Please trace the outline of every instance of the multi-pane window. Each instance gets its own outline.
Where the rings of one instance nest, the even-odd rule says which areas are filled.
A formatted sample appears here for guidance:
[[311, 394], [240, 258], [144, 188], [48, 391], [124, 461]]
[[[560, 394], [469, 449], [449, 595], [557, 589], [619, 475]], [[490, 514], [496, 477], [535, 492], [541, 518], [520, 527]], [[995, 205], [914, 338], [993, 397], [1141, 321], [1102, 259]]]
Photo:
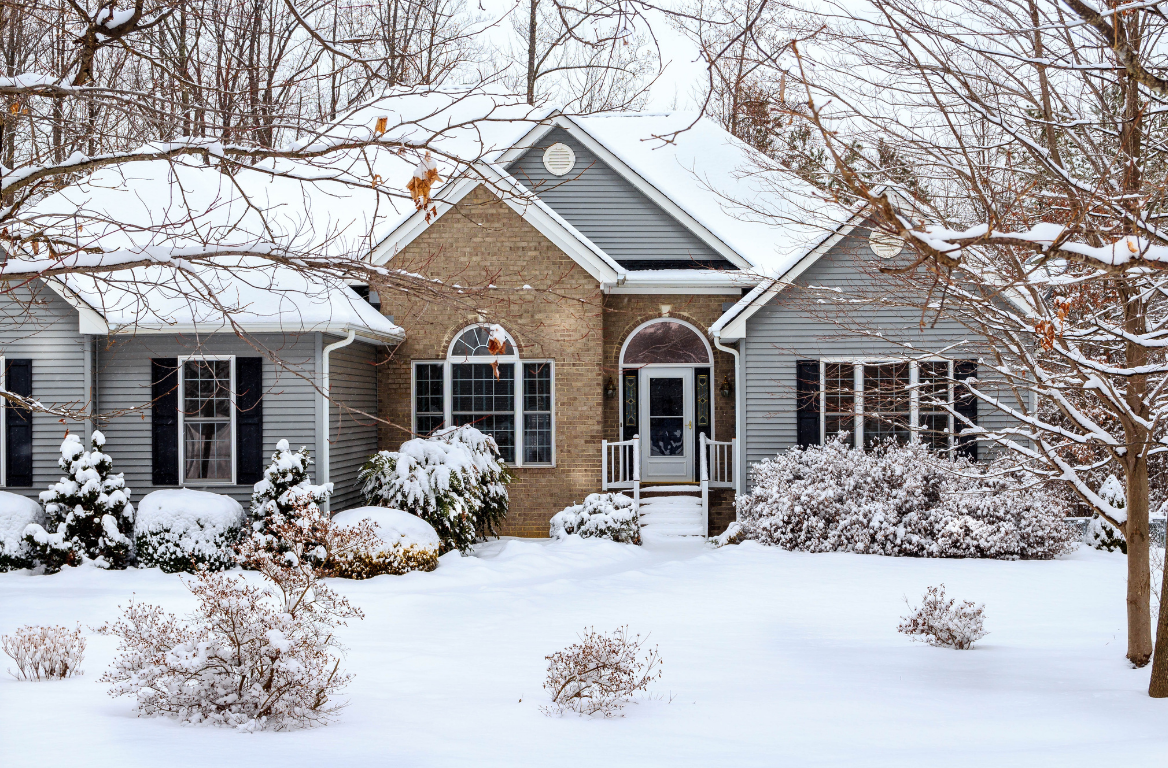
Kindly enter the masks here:
[[[825, 362], [821, 364], [822, 429], [824, 439], [829, 439], [841, 432], [849, 433], [851, 443], [868, 447], [892, 437], [901, 444], [908, 442], [915, 432], [921, 441], [934, 450], [962, 449], [963, 445], [954, 443], [951, 437], [965, 425], [956, 423], [947, 406], [957, 410], [976, 422], [976, 406], [968, 402], [974, 398], [964, 386], [953, 384], [956, 372], [965, 376], [976, 375], [976, 361], [876, 362]], [[969, 441], [964, 450], [976, 459], [976, 442]]]
[[230, 360], [193, 360], [184, 360], [182, 368], [183, 474], [184, 481], [208, 481], [231, 482], [233, 478], [232, 389], [232, 368]]
[[524, 364], [523, 382], [524, 456], [524, 463], [551, 463], [552, 456], [552, 367], [550, 362]]
[[454, 426], [471, 425], [480, 431], [495, 438], [504, 461], [515, 462], [515, 364], [497, 364], [497, 378], [495, 367], [487, 363], [452, 364], [452, 413]]
[[494, 343], [490, 326], [482, 325], [466, 329], [455, 338], [446, 361], [414, 362], [414, 431], [423, 436], [447, 425], [460, 426], [469, 425], [494, 438], [505, 461], [517, 465], [550, 465], [555, 461], [554, 414], [554, 365], [552, 361], [521, 361], [513, 343], [497, 328]]
[[440, 364], [419, 364], [415, 366], [415, 394], [416, 432], [421, 435], [427, 435], [442, 427], [444, 423], [444, 365]]

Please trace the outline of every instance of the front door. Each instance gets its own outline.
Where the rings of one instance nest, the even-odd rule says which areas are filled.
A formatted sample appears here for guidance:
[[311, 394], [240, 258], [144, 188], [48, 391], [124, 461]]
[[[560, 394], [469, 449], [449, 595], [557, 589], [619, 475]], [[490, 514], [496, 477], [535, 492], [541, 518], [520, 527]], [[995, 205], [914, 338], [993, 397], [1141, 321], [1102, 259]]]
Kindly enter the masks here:
[[692, 370], [677, 368], [657, 368], [649, 366], [641, 370], [641, 411], [642, 439], [641, 479], [645, 481], [690, 481], [693, 477], [693, 455]]

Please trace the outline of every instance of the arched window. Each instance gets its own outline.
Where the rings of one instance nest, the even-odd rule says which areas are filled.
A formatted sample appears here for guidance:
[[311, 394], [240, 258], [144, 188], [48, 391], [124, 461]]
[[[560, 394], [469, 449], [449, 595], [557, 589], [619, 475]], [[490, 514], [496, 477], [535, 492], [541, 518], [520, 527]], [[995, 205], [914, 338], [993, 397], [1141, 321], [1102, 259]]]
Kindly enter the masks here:
[[710, 352], [704, 340], [689, 324], [667, 319], [661, 319], [648, 322], [639, 328], [626, 342], [622, 357], [622, 364], [629, 366], [664, 364], [710, 365]]
[[447, 425], [471, 425], [495, 438], [505, 461], [517, 465], [552, 465], [554, 461], [554, 362], [549, 360], [520, 360], [515, 343], [500, 325], [477, 324], [461, 330], [450, 343], [445, 361], [414, 362], [414, 431], [424, 436]]

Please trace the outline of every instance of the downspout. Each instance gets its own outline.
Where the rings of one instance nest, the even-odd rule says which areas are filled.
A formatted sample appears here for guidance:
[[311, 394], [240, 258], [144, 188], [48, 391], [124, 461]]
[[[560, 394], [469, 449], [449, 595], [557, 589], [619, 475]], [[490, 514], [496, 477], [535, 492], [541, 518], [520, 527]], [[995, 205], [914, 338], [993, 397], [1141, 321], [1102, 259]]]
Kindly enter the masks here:
[[[735, 378], [734, 384], [735, 390], [735, 433], [737, 448], [734, 458], [734, 485], [735, 495], [743, 493], [742, 482], [744, 478], [745, 467], [743, 460], [745, 449], [745, 444], [743, 396], [743, 384], [744, 380], [741, 374], [741, 358], [737, 349], [725, 346], [721, 342], [720, 330], [713, 332], [714, 348], [733, 355]], [[738, 519], [737, 504], [735, 504], [736, 521]]]
[[[322, 393], [324, 398], [322, 419], [323, 437], [318, 458], [318, 484], [323, 486], [329, 482], [330, 474], [330, 443], [329, 436], [331, 405], [331, 397], [329, 363], [329, 356], [332, 351], [349, 345], [355, 340], [355, 329], [350, 329], [346, 338], [340, 341], [324, 346], [322, 353]], [[329, 501], [325, 501], [324, 512], [329, 512]]]

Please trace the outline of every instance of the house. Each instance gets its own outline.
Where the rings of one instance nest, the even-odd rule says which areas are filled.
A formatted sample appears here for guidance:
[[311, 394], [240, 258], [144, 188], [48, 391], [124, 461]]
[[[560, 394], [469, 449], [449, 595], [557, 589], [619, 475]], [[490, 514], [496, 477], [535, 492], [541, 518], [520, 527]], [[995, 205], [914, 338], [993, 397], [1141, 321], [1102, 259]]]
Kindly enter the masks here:
[[[227, 494], [245, 505], [280, 439], [308, 447], [316, 461], [315, 481], [335, 483], [335, 509], [359, 504], [356, 473], [376, 447], [376, 429], [370, 416], [376, 412], [375, 359], [382, 349], [398, 345], [405, 334], [348, 287], [309, 285], [299, 273], [281, 268], [246, 272], [246, 279], [227, 270], [201, 270], [193, 276], [150, 267], [154, 274], [123, 274], [124, 289], [78, 277], [32, 281], [0, 297], [5, 319], [0, 326], [0, 359], [6, 388], [74, 418], [22, 409], [10, 401], [3, 409], [0, 445], [3, 487], [33, 497], [61, 477], [58, 450], [66, 430], [105, 433], [107, 451], [137, 499], [156, 489], [181, 486]], [[214, 306], [201, 296], [216, 295]]]

